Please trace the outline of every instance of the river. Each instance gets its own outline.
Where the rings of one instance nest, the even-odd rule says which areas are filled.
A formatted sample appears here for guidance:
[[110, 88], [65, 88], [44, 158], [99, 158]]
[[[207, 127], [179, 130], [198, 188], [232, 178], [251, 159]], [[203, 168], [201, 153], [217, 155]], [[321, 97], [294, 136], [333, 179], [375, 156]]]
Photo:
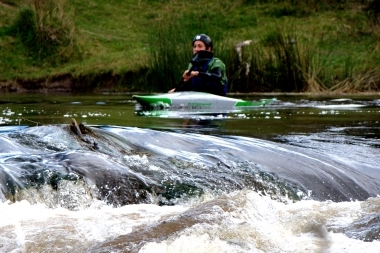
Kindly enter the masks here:
[[[380, 252], [380, 95], [334, 96], [288, 95], [234, 95], [247, 100], [258, 100], [264, 98], [277, 98], [267, 106], [243, 111], [212, 115], [191, 115], [174, 112], [142, 112], [130, 94], [74, 95], [30, 94], [0, 94], [0, 252], [229, 252]], [[73, 132], [72, 119], [84, 126], [82, 139]]]

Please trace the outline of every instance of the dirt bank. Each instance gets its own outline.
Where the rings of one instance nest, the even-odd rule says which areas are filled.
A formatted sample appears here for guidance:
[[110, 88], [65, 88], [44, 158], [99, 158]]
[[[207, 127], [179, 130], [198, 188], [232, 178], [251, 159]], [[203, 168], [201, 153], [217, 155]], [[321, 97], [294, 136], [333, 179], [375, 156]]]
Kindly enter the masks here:
[[119, 92], [123, 91], [125, 92], [138, 91], [135, 87], [137, 85], [128, 85], [129, 81], [131, 83], [136, 74], [132, 72], [128, 72], [121, 76], [110, 73], [104, 73], [93, 75], [74, 76], [67, 74], [46, 78], [30, 80], [20, 80], [0, 81], [0, 93], [90, 93], [113, 92]]

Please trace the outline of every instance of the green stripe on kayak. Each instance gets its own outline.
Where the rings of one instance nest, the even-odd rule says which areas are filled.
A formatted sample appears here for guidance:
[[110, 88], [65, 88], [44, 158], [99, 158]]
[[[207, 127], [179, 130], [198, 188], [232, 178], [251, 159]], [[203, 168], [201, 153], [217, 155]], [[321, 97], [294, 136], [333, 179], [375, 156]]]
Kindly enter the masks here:
[[260, 101], [247, 101], [241, 100], [243, 101], [238, 101], [235, 105], [235, 107], [252, 107], [263, 106], [275, 100], [273, 99], [264, 99]]

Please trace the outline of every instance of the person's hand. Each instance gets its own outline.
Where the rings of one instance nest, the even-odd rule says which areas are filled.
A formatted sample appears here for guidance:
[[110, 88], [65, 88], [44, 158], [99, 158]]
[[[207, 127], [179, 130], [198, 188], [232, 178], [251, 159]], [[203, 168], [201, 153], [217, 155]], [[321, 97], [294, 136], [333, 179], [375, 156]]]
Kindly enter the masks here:
[[186, 70], [183, 75], [183, 81], [185, 82], [192, 78], [192, 77], [197, 76], [198, 76], [199, 72], [200, 71], [193, 71], [189, 74], [191, 75], [187, 75], [187, 74], [189, 71], [190, 70]]
[[170, 90], [169, 89], [168, 93], [173, 93], [175, 90], [175, 88], [174, 88]]

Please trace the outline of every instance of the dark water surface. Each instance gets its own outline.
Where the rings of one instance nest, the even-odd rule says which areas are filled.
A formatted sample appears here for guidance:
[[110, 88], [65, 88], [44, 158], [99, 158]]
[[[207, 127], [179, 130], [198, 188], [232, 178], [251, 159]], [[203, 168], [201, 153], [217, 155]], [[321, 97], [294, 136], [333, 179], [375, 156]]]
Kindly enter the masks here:
[[[245, 252], [379, 252], [380, 244], [380, 95], [356, 96], [318, 96], [242, 95], [238, 97], [248, 100], [277, 97], [276, 101], [268, 106], [220, 115], [190, 115], [174, 112], [136, 112], [139, 108], [130, 95], [84, 95], [0, 94], [0, 200], [0, 242], [0, 252]], [[86, 126], [87, 131], [81, 139], [69, 128], [72, 119]]]
[[283, 96], [275, 95], [257, 96], [242, 95], [233, 97], [249, 100], [258, 100], [262, 98], [277, 98], [276, 102], [269, 106], [247, 111], [229, 114], [225, 116], [190, 116], [173, 114], [169, 116], [155, 117], [138, 117], [135, 113], [136, 104], [131, 95], [62, 95], [40, 94], [1, 94], [0, 101], [1, 119], [1, 125], [22, 125], [31, 126], [51, 124], [70, 124], [72, 118], [76, 119], [78, 123], [93, 125], [106, 125], [136, 127], [156, 129], [194, 131], [203, 133], [237, 135], [270, 139], [276, 136], [290, 134], [309, 134], [329, 130], [330, 128], [347, 127], [345, 132], [363, 137], [378, 138], [380, 95], [362, 96], [346, 96], [342, 97], [328, 96]]

